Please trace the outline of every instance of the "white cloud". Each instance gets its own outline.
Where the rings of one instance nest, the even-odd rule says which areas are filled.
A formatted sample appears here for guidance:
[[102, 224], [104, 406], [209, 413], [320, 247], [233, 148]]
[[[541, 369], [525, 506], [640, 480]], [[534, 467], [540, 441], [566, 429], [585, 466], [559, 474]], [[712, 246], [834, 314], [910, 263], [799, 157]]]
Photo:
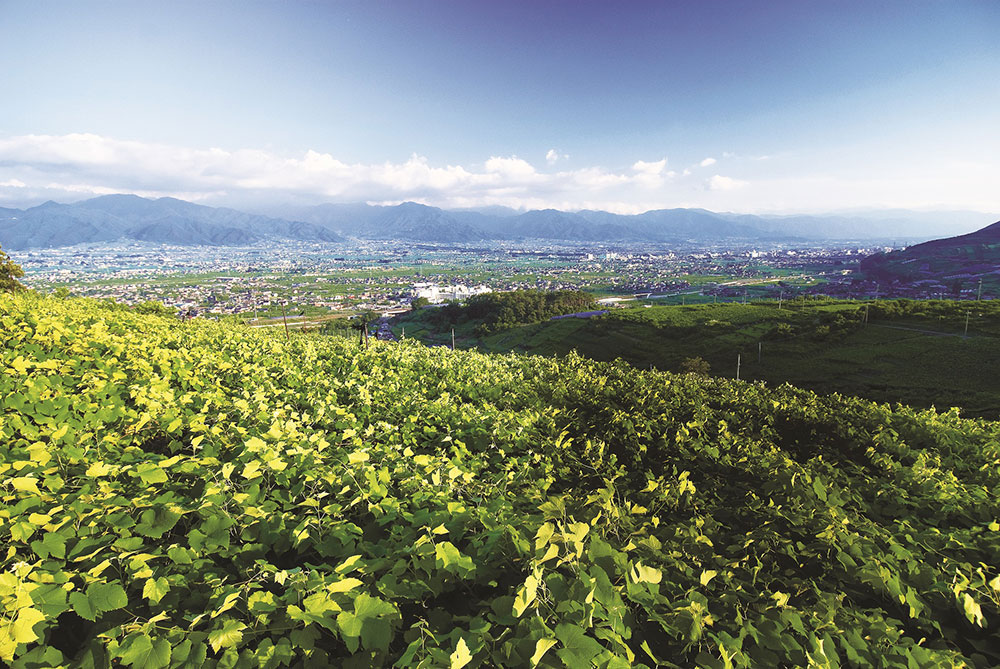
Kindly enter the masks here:
[[638, 185], [650, 190], [662, 188], [667, 182], [675, 176], [675, 172], [666, 170], [667, 160], [668, 159], [664, 158], [658, 161], [649, 162], [640, 160], [635, 162], [632, 166], [632, 171], [635, 172], [633, 179]]
[[641, 174], [654, 175], [660, 175], [666, 167], [667, 159], [665, 158], [654, 162], [648, 162], [640, 160], [636, 161], [632, 166], [632, 170]]
[[707, 167], [716, 164], [717, 160], [711, 157], [708, 157], [704, 159], [698, 164], [702, 167]]
[[728, 191], [738, 189], [746, 186], [748, 182], [716, 174], [706, 181], [709, 190], [718, 191]]
[[629, 214], [659, 208], [690, 206], [737, 211], [808, 211], [861, 206], [948, 206], [1000, 211], [995, 185], [1000, 179], [996, 164], [915, 163], [904, 170], [873, 169], [810, 174], [780, 155], [766, 162], [750, 161], [740, 179], [717, 174], [706, 179], [695, 169], [668, 170], [668, 160], [636, 160], [617, 170], [594, 165], [571, 169], [537, 166], [516, 156], [491, 156], [482, 163], [465, 166], [435, 164], [430, 158], [415, 154], [401, 160], [372, 163], [347, 162], [318, 149], [292, 154], [253, 149], [197, 148], [123, 140], [91, 134], [0, 136], [0, 206], [31, 206], [49, 199], [68, 202], [108, 193], [133, 193], [146, 197], [171, 196], [207, 204], [243, 207], [289, 203], [418, 201], [444, 207], [503, 205], [518, 208], [601, 209]]
[[493, 174], [502, 177], [517, 180], [529, 180], [536, 176], [537, 173], [534, 167], [526, 161], [515, 156], [508, 157], [494, 157], [489, 158], [486, 162], [484, 166], [487, 173]]
[[553, 148], [548, 151], [545, 156], [546, 161], [549, 166], [556, 164], [559, 160], [565, 160], [570, 157], [566, 154], [560, 154], [557, 150]]
[[609, 172], [597, 167], [578, 169], [571, 172], [565, 172], [554, 175], [560, 180], [570, 180], [575, 184], [588, 189], [594, 189], [607, 188], [624, 185], [632, 181], [640, 181], [642, 175], [631, 178], [625, 175]]

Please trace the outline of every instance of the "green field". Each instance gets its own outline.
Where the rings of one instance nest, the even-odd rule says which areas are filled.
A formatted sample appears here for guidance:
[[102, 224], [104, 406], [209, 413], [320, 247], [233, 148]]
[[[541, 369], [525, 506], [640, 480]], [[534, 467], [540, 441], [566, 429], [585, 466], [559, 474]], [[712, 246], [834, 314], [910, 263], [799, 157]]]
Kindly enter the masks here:
[[0, 295], [0, 524], [6, 563], [0, 578], [0, 660], [13, 667], [90, 666], [173, 667], [775, 667], [779, 666], [990, 667], [1000, 665], [1000, 470], [1000, 424], [794, 389], [646, 370], [579, 357], [496, 356], [377, 341], [364, 349], [351, 338], [278, 333], [198, 320], [181, 322], [86, 300]]

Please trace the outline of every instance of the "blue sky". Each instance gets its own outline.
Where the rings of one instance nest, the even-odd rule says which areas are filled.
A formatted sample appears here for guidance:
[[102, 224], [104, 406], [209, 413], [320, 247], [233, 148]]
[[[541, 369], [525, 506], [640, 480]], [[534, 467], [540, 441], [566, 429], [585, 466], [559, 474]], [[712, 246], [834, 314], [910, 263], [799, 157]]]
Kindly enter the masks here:
[[817, 211], [880, 206], [1000, 210], [1000, 3], [996, 2], [365, 2], [0, 2], [0, 203], [22, 206], [50, 198], [65, 201], [111, 192], [174, 195], [213, 204], [246, 205], [287, 202], [416, 200], [444, 206], [503, 204], [516, 207], [604, 208], [623, 212], [686, 205], [733, 211]]

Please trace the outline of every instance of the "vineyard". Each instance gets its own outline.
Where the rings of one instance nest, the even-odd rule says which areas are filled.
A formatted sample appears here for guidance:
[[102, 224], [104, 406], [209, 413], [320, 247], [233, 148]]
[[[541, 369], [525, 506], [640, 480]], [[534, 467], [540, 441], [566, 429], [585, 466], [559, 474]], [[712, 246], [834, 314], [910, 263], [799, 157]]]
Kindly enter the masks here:
[[801, 390], [653, 371], [578, 357], [501, 356], [378, 341], [363, 349], [352, 339], [264, 331], [197, 320], [182, 322], [85, 301], [3, 294], [0, 298], [0, 530], [0, 660], [12, 666], [251, 667], [311, 666], [542, 667], [763, 667], [796, 666], [988, 667], [1000, 665], [1000, 423]]
[[[595, 360], [612, 360], [619, 357], [640, 368], [681, 371], [685, 360], [699, 356], [710, 363], [712, 375], [735, 377], [738, 355], [741, 363], [741, 378], [779, 385], [785, 382], [822, 393], [837, 392], [872, 400], [943, 409], [959, 406], [964, 415], [1000, 419], [1000, 301], [882, 300], [867, 303], [812, 299], [786, 301], [781, 309], [777, 303], [678, 305], [613, 310], [604, 316], [587, 319], [567, 319], [517, 327], [471, 342], [458, 332], [458, 344], [500, 353], [515, 351], [548, 356], [575, 351]], [[408, 325], [406, 332], [429, 342], [435, 338]]]

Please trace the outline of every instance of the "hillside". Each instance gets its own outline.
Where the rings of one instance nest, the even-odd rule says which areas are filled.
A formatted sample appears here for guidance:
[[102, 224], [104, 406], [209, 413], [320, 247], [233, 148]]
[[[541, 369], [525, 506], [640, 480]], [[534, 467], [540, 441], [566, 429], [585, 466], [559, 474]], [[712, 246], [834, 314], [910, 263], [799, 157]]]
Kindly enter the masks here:
[[128, 664], [134, 666], [596, 666], [996, 666], [1000, 661], [1000, 497], [1000, 425], [798, 390], [655, 372], [582, 359], [496, 356], [387, 343], [360, 350], [353, 339], [279, 335], [199, 321], [177, 322], [79, 300], [0, 296], [0, 447], [3, 453], [0, 523], [8, 548], [1, 583], [0, 659], [17, 666]]
[[[877, 401], [939, 408], [960, 407], [964, 415], [1000, 418], [1000, 302], [910, 301], [880, 301], [869, 305], [870, 321], [865, 325], [865, 303], [814, 300], [785, 301], [781, 310], [776, 303], [680, 305], [611, 310], [607, 315], [585, 319], [571, 318], [510, 327], [483, 337], [481, 323], [461, 320], [454, 324], [458, 346], [499, 353], [515, 352], [551, 356], [576, 352], [592, 359], [608, 361], [620, 358], [641, 369], [682, 370], [685, 360], [698, 357], [710, 364], [710, 374], [734, 378], [739, 355], [741, 378], [779, 385], [786, 382], [819, 392], [858, 395]], [[394, 332], [432, 344], [449, 344], [452, 324], [433, 317], [441, 310], [397, 316]], [[969, 338], [963, 337], [966, 314], [969, 318]]]
[[372, 239], [391, 239], [433, 242], [468, 242], [477, 241], [486, 237], [482, 231], [440, 209], [410, 202], [393, 207], [383, 208], [369, 223], [358, 231], [359, 236]]
[[877, 280], [916, 282], [921, 281], [938, 283], [951, 289], [964, 287], [968, 290], [977, 289], [980, 279], [987, 290], [995, 291], [1000, 288], [1000, 221], [972, 233], [943, 239], [937, 239], [896, 251], [872, 255], [862, 260], [861, 270]]

